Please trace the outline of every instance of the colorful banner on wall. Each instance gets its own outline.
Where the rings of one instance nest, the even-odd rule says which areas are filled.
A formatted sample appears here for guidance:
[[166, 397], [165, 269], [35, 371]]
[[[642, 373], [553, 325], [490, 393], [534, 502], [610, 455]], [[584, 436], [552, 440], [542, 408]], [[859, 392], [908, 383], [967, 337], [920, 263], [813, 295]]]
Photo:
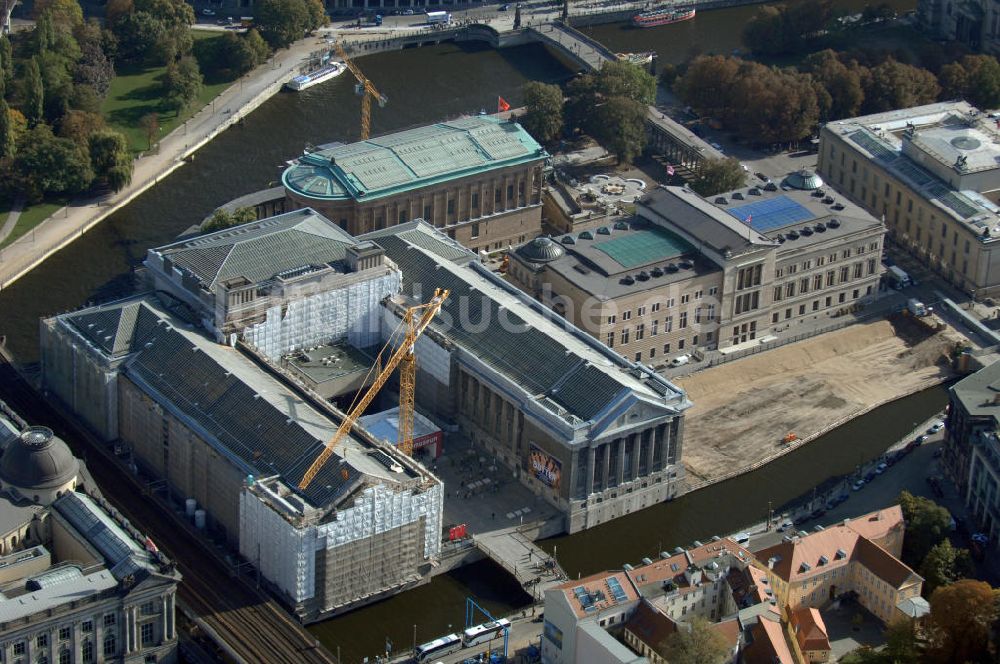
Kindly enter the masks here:
[[559, 490], [561, 481], [561, 462], [557, 459], [543, 450], [531, 443], [528, 457], [530, 470], [534, 477], [555, 490]]

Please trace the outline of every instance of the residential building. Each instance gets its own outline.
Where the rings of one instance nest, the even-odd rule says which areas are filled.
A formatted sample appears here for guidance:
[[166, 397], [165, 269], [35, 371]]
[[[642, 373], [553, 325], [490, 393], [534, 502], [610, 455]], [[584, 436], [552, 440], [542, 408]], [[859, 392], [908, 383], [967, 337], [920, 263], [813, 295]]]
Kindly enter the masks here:
[[1000, 52], [1000, 11], [995, 3], [987, 0], [919, 0], [917, 6], [918, 25], [932, 37], [939, 40], [958, 42], [972, 49], [994, 54]]
[[831, 649], [828, 633], [823, 619], [818, 609], [811, 607], [804, 607], [791, 612], [791, 627], [795, 636], [794, 645], [804, 662], [814, 662], [821, 663], [829, 661]]
[[960, 494], [969, 496], [969, 482], [973, 451], [978, 443], [989, 449], [989, 435], [1000, 430], [1000, 363], [993, 363], [966, 377], [949, 388], [949, 400], [948, 415], [945, 425], [945, 443], [942, 458], [942, 467], [959, 488]]
[[180, 577], [173, 562], [157, 550], [154, 542], [137, 531], [102, 498], [82, 462], [73, 456], [66, 444], [45, 427], [28, 427], [0, 403], [0, 530], [5, 531], [0, 556], [0, 662], [57, 662], [64, 664], [108, 662], [141, 663], [177, 661], [177, 638], [175, 620], [175, 596]]
[[905, 527], [899, 506], [894, 506], [805, 535], [800, 535], [756, 553], [758, 563], [767, 575], [782, 608], [793, 612], [802, 608], [820, 608], [845, 592], [852, 591], [857, 594], [858, 602], [886, 624], [903, 614], [902, 603], [920, 594], [923, 579], [899, 559]]
[[974, 546], [994, 551], [1000, 542], [1000, 362], [995, 362], [958, 382], [949, 389], [949, 406], [946, 424], [946, 439], [942, 464], [955, 482], [973, 520], [970, 528], [986, 537], [986, 542], [975, 542]]
[[884, 225], [857, 206], [833, 195], [813, 172], [804, 172], [791, 175], [783, 185], [754, 186], [707, 199], [685, 188], [660, 186], [639, 200], [634, 218], [617, 217], [600, 227], [555, 238], [540, 237], [512, 252], [507, 278], [604, 343], [632, 360], [655, 366], [668, 362], [672, 356], [698, 350], [734, 348], [766, 338], [804, 322], [835, 317], [877, 296]]
[[310, 206], [356, 236], [421, 218], [468, 248], [485, 251], [501, 250], [535, 237], [540, 232], [542, 201], [543, 171], [549, 154], [517, 123], [486, 116], [474, 116], [444, 122], [309, 153], [299, 158], [282, 176], [288, 202], [287, 209]]
[[793, 655], [786, 637], [786, 633], [778, 614], [774, 612], [769, 612], [760, 616], [758, 621], [751, 625], [747, 632], [747, 644], [743, 650], [742, 657], [743, 664], [799, 664]]
[[[964, 101], [951, 101], [826, 123], [820, 133], [819, 173], [845, 197], [884, 220], [890, 237], [948, 282], [977, 298], [1000, 293], [1000, 177], [1000, 131], [994, 121]], [[946, 5], [960, 4], [945, 0]]]
[[545, 620], [542, 639], [542, 661], [548, 664], [584, 663], [593, 661], [585, 644], [599, 630], [629, 648], [603, 660], [610, 662], [632, 662], [638, 655], [655, 664], [664, 663], [664, 641], [678, 630], [689, 629], [689, 623], [695, 616], [705, 619], [725, 638], [730, 647], [730, 661], [736, 661], [743, 639], [743, 627], [754, 622], [758, 614], [774, 607], [775, 599], [762, 591], [758, 602], [741, 592], [755, 584], [751, 575], [753, 555], [729, 539], [714, 538], [707, 544], [698, 543], [686, 550], [679, 548], [673, 553], [663, 552], [657, 560], [645, 559], [640, 566], [625, 565], [622, 570], [599, 573], [583, 579], [567, 582], [545, 591]]

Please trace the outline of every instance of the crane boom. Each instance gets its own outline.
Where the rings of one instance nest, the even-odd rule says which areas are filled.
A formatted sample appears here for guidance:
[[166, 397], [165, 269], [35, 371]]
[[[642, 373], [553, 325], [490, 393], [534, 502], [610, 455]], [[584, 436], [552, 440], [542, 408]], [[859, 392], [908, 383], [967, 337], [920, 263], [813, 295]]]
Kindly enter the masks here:
[[354, 62], [349, 59], [340, 42], [335, 42], [334, 47], [339, 56], [358, 82], [362, 99], [361, 130], [361, 140], [369, 139], [370, 133], [371, 101], [376, 98], [380, 106], [384, 106], [387, 100], [361, 71]]
[[[346, 416], [337, 430], [303, 476], [298, 486], [301, 491], [306, 489], [329, 458], [345, 435], [350, 431], [357, 419], [372, 401], [397, 366], [405, 360], [412, 365], [414, 344], [440, 309], [449, 294], [448, 290], [436, 289], [433, 298], [427, 303], [408, 308], [403, 321], [409, 328], [399, 347], [393, 352], [386, 364], [363, 396]], [[411, 400], [409, 414], [410, 429], [412, 430], [412, 402]], [[407, 373], [410, 378], [410, 393], [412, 396], [412, 373]], [[407, 441], [412, 448], [412, 433]], [[414, 323], [416, 313], [421, 313], [419, 319]], [[403, 442], [401, 427], [399, 441]], [[407, 377], [401, 377], [401, 381], [405, 381]], [[401, 421], [403, 416], [401, 403]]]

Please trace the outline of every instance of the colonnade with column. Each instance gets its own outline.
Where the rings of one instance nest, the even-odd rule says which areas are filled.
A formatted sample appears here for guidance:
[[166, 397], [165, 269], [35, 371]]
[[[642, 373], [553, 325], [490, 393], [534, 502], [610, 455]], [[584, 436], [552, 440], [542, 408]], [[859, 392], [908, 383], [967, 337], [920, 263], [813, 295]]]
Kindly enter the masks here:
[[678, 418], [640, 431], [632, 432], [601, 443], [595, 443], [579, 452], [578, 467], [582, 482], [578, 482], [575, 493], [577, 498], [585, 498], [590, 495], [649, 475], [677, 462], [679, 455], [679, 436], [682, 429]]

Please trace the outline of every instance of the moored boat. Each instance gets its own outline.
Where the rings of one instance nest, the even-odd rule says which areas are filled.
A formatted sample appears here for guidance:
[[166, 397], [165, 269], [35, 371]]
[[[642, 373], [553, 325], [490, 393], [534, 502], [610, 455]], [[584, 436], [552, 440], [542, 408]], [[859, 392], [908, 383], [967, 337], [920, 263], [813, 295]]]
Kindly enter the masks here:
[[334, 62], [308, 73], [297, 76], [287, 83], [286, 87], [295, 91], [301, 91], [318, 84], [332, 79], [344, 72], [347, 68], [341, 63]]
[[626, 61], [632, 64], [643, 66], [648, 65], [652, 62], [656, 52], [648, 51], [650, 52], [630, 53], [618, 53], [616, 54], [619, 60]]
[[632, 22], [636, 27], [655, 27], [689, 20], [694, 18], [696, 14], [696, 8], [679, 9], [672, 7], [665, 7], [641, 13], [633, 17]]

